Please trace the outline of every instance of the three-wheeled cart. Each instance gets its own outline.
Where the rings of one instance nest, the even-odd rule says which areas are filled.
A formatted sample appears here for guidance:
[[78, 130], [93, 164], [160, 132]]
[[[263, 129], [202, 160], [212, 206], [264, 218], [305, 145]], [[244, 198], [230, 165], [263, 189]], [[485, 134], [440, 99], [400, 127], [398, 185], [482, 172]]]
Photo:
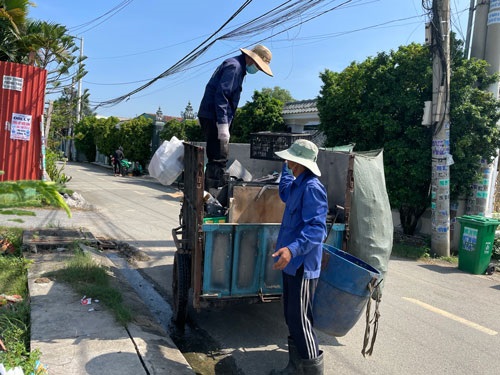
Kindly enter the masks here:
[[[229, 182], [228, 192], [230, 205], [227, 223], [204, 218], [204, 148], [188, 143], [184, 143], [184, 160], [183, 199], [179, 217], [180, 225], [172, 230], [176, 251], [174, 256], [172, 286], [173, 294], [173, 318], [178, 325], [184, 325], [187, 317], [188, 304], [191, 299], [193, 307], [198, 310], [209, 307], [219, 307], [229, 303], [255, 303], [279, 301], [282, 293], [282, 273], [271, 269], [274, 261], [270, 254], [274, 252], [284, 206], [278, 196], [278, 185], [274, 183], [244, 182]], [[333, 236], [334, 246], [342, 248], [345, 228], [344, 224], [332, 227], [339, 231]], [[346, 204], [343, 186], [348, 187], [349, 177], [347, 171], [340, 186], [342, 206]], [[348, 214], [348, 206], [342, 213], [344, 220]], [[345, 169], [344, 165], [338, 168]]]

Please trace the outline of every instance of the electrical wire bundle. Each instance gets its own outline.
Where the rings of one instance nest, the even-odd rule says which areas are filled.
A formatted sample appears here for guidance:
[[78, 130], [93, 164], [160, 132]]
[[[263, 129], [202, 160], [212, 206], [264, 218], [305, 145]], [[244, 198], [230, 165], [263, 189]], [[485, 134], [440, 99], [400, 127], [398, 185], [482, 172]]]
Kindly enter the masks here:
[[160, 74], [146, 83], [130, 92], [113, 99], [100, 102], [96, 105], [96, 108], [113, 106], [125, 100], [127, 100], [133, 95], [147, 88], [157, 81], [161, 79], [185, 70], [219, 40], [232, 40], [245, 39], [249, 36], [255, 36], [271, 30], [271, 34], [258, 42], [261, 42], [300, 26], [320, 16], [353, 2], [356, 3], [363, 2], [363, 0], [346, 0], [342, 1], [336, 0], [315, 0], [303, 1], [305, 0], [286, 1], [273, 9], [226, 33], [219, 35], [223, 29], [237, 17], [253, 0], [246, 0], [231, 17], [227, 20], [214, 32], [200, 44], [180, 60]]

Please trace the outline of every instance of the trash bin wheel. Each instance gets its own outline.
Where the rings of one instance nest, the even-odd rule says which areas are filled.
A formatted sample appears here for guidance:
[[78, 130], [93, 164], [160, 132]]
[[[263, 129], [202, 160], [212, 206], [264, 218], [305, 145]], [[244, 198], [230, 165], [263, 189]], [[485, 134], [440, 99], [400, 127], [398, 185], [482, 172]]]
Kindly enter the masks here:
[[173, 321], [179, 326], [184, 326], [187, 318], [187, 309], [190, 284], [190, 262], [191, 258], [189, 254], [181, 254], [176, 251], [174, 258], [172, 282], [173, 300]]
[[494, 264], [490, 263], [487, 268], [486, 270], [486, 274], [491, 275], [493, 275], [495, 271], [496, 268]]

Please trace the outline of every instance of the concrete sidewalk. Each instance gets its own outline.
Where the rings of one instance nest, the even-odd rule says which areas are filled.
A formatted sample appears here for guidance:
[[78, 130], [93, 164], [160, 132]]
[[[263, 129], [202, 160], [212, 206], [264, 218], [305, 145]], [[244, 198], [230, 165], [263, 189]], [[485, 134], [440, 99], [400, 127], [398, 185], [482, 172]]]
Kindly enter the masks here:
[[94, 302], [90, 305], [81, 305], [82, 296], [77, 295], [70, 286], [62, 282], [44, 277], [45, 273], [62, 268], [71, 255], [65, 252], [40, 252], [29, 256], [34, 262], [29, 270], [28, 282], [31, 301], [31, 350], [39, 349], [41, 353], [41, 362], [48, 370], [51, 375], [84, 374], [195, 374], [166, 332], [155, 320], [135, 292], [118, 274], [112, 262], [104, 256], [97, 253], [91, 254], [95, 259], [108, 268], [118, 280], [122, 294], [128, 305], [132, 305], [134, 313], [133, 321], [125, 327], [117, 323], [111, 312], [103, 304]]
[[[31, 350], [39, 349], [41, 353], [41, 362], [49, 371], [50, 375], [88, 374], [195, 374], [166, 331], [170, 316], [156, 310], [150, 311], [148, 306], [151, 298], [144, 289], [146, 283], [142, 283], [141, 290], [136, 291], [130, 279], [137, 276], [138, 271], [127, 267], [127, 260], [118, 253], [93, 251], [93, 257], [108, 268], [117, 282], [125, 300], [134, 307], [135, 314], [131, 323], [124, 327], [116, 322], [113, 314], [98, 302], [89, 306], [81, 305], [80, 301], [83, 296], [78, 295], [67, 284], [45, 278], [44, 273], [63, 267], [70, 256], [70, 251], [55, 252], [40, 251], [28, 255], [34, 262], [28, 270], [28, 280], [31, 303]], [[68, 218], [64, 210], [49, 208], [27, 209], [34, 212], [36, 216], [23, 216], [21, 222], [18, 215], [0, 215], [0, 225], [31, 230], [43, 228], [80, 230], [104, 237], [118, 239], [123, 232], [111, 224], [109, 218], [98, 209], [80, 205], [78, 199], [72, 207], [72, 218]], [[154, 180], [147, 175], [130, 181], [145, 180]], [[140, 298], [146, 298], [148, 305]]]

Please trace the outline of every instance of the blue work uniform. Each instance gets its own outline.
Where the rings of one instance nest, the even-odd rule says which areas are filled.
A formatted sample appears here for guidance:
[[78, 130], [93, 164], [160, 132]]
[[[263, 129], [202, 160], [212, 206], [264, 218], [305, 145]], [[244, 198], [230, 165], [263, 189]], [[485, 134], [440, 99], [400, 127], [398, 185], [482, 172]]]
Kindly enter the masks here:
[[312, 306], [314, 295], [321, 269], [322, 244], [326, 237], [326, 217], [328, 210], [327, 194], [325, 188], [314, 174], [307, 169], [296, 178], [288, 173], [284, 162], [279, 189], [280, 197], [285, 204], [285, 210], [277, 241], [276, 250], [287, 246], [293, 257], [283, 271], [283, 299], [285, 320], [292, 338], [302, 359], [316, 358], [319, 354], [319, 344], [312, 325]]
[[229, 141], [219, 141], [218, 134], [217, 123], [231, 125], [238, 106], [242, 89], [243, 80], [246, 74], [246, 65], [245, 54], [226, 59], [215, 71], [206, 86], [204, 94], [198, 112], [199, 121], [205, 136], [207, 162], [205, 174], [205, 188], [207, 191], [209, 187], [223, 186], [223, 176], [227, 162], [229, 147]]
[[198, 112], [198, 117], [213, 120], [220, 124], [226, 123], [230, 125], [234, 117], [240, 98], [243, 80], [246, 74], [246, 69], [245, 54], [226, 59], [215, 71], [206, 86], [204, 94]]

